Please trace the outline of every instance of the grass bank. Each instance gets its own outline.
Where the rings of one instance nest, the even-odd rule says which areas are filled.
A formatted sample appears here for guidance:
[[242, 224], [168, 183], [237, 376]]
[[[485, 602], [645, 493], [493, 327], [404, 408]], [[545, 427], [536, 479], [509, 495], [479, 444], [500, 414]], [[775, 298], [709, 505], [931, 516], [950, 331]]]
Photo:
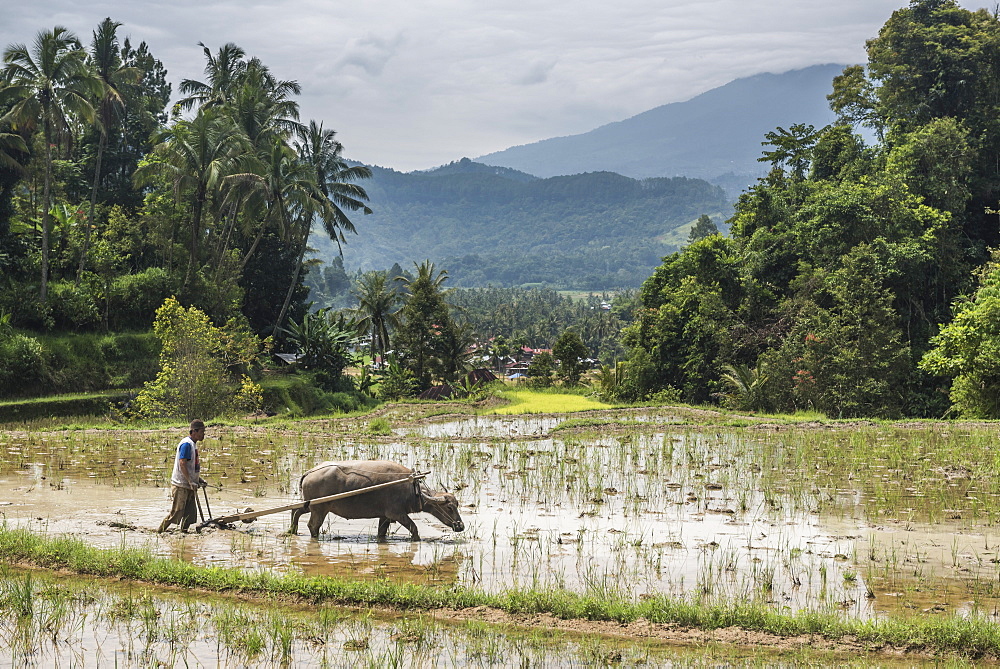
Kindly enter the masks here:
[[562, 590], [509, 590], [494, 594], [461, 587], [444, 588], [379, 580], [362, 580], [269, 573], [250, 573], [230, 568], [196, 566], [182, 561], [155, 556], [148, 548], [96, 549], [75, 538], [42, 536], [0, 524], [0, 562], [76, 572], [86, 575], [262, 597], [278, 597], [307, 602], [404, 610], [457, 609], [486, 606], [514, 614], [550, 614], [559, 618], [628, 623], [637, 620], [708, 630], [735, 627], [782, 636], [818, 635], [831, 640], [859, 641], [873, 650], [889, 649], [954, 654], [972, 658], [1000, 656], [1000, 625], [978, 617], [935, 616], [862, 621], [845, 618], [835, 612], [782, 613], [755, 602], [704, 604], [660, 595], [636, 602], [608, 594], [583, 594]]

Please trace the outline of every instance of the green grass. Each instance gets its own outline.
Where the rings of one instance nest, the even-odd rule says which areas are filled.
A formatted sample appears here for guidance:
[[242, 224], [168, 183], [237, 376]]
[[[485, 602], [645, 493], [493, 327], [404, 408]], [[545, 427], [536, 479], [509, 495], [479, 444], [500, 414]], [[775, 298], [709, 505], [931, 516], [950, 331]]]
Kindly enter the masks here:
[[722, 604], [706, 604], [662, 595], [634, 601], [608, 594], [581, 594], [565, 590], [512, 589], [493, 594], [458, 586], [444, 588], [408, 583], [395, 583], [385, 579], [367, 580], [261, 572], [249, 573], [238, 569], [196, 566], [179, 560], [157, 557], [147, 548], [94, 548], [75, 538], [38, 536], [24, 529], [13, 529], [0, 524], [0, 561], [107, 578], [242, 594], [273, 601], [274, 597], [308, 602], [411, 610], [415, 609], [489, 607], [515, 614], [550, 614], [560, 618], [629, 623], [642, 618], [651, 622], [706, 630], [735, 627], [789, 637], [810, 634], [862, 643], [871, 650], [898, 648], [913, 651], [956, 654], [974, 658], [1000, 655], [1000, 625], [980, 617], [911, 617], [860, 621], [843, 617], [834, 611], [780, 612], [761, 602], [739, 601]]
[[101, 391], [74, 393], [70, 393], [28, 398], [0, 400], [0, 407], [9, 405], [26, 404], [34, 404], [86, 399], [116, 397], [124, 392], [120, 390], [105, 390]]
[[500, 408], [487, 411], [486, 413], [493, 414], [557, 413], [562, 413], [610, 408], [612, 406], [578, 394], [555, 391], [525, 390], [509, 390], [498, 393], [501, 398], [508, 400], [510, 404]]

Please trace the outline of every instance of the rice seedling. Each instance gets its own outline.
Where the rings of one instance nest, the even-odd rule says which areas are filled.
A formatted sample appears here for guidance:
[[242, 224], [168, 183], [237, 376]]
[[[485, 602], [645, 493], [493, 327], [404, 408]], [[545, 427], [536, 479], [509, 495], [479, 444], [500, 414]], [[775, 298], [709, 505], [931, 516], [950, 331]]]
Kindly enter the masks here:
[[381, 416], [372, 419], [368, 424], [367, 429], [367, 434], [378, 435], [388, 435], [392, 434], [392, 429], [390, 421], [386, 418]]

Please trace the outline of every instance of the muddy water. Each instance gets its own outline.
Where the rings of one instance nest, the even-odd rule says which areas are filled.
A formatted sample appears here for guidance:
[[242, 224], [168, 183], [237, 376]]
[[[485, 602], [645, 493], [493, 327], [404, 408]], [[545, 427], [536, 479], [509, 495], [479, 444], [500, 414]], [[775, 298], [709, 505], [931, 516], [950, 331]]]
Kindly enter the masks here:
[[899, 609], [968, 612], [989, 610], [994, 594], [977, 586], [997, 582], [996, 542], [984, 528], [874, 521], [864, 509], [869, 494], [862, 488], [822, 489], [775, 484], [756, 463], [759, 455], [744, 434], [646, 430], [626, 434], [550, 436], [560, 419], [548, 417], [479, 417], [431, 426], [397, 428], [395, 443], [381, 443], [357, 437], [278, 433], [211, 435], [203, 449], [206, 478], [224, 487], [207, 495], [212, 515], [279, 506], [293, 501], [300, 472], [324, 459], [387, 457], [433, 473], [429, 483], [447, 485], [460, 498], [467, 531], [457, 535], [425, 513], [415, 517], [424, 540], [414, 544], [400, 527], [387, 543], [375, 543], [376, 521], [328, 519], [318, 542], [307, 535], [287, 536], [288, 512], [229, 530], [207, 529], [200, 534], [153, 533], [169, 506], [165, 481], [175, 434], [104, 434], [0, 435], [0, 513], [8, 524], [54, 534], [73, 534], [99, 546], [148, 545], [158, 552], [199, 563], [308, 573], [384, 576], [430, 583], [462, 583], [496, 591], [508, 587], [555, 587], [635, 597], [661, 592], [718, 601], [741, 598], [765, 600], [782, 609], [835, 608], [861, 618]]

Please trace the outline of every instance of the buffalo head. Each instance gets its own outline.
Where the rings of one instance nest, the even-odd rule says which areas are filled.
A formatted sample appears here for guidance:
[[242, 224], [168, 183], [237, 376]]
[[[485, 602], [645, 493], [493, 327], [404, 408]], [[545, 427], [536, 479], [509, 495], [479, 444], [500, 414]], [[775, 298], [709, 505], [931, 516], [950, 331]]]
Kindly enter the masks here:
[[465, 527], [459, 512], [457, 497], [449, 493], [433, 494], [423, 490], [422, 494], [423, 510], [433, 515], [443, 523], [449, 526], [456, 532], [460, 532], [464, 531]]

